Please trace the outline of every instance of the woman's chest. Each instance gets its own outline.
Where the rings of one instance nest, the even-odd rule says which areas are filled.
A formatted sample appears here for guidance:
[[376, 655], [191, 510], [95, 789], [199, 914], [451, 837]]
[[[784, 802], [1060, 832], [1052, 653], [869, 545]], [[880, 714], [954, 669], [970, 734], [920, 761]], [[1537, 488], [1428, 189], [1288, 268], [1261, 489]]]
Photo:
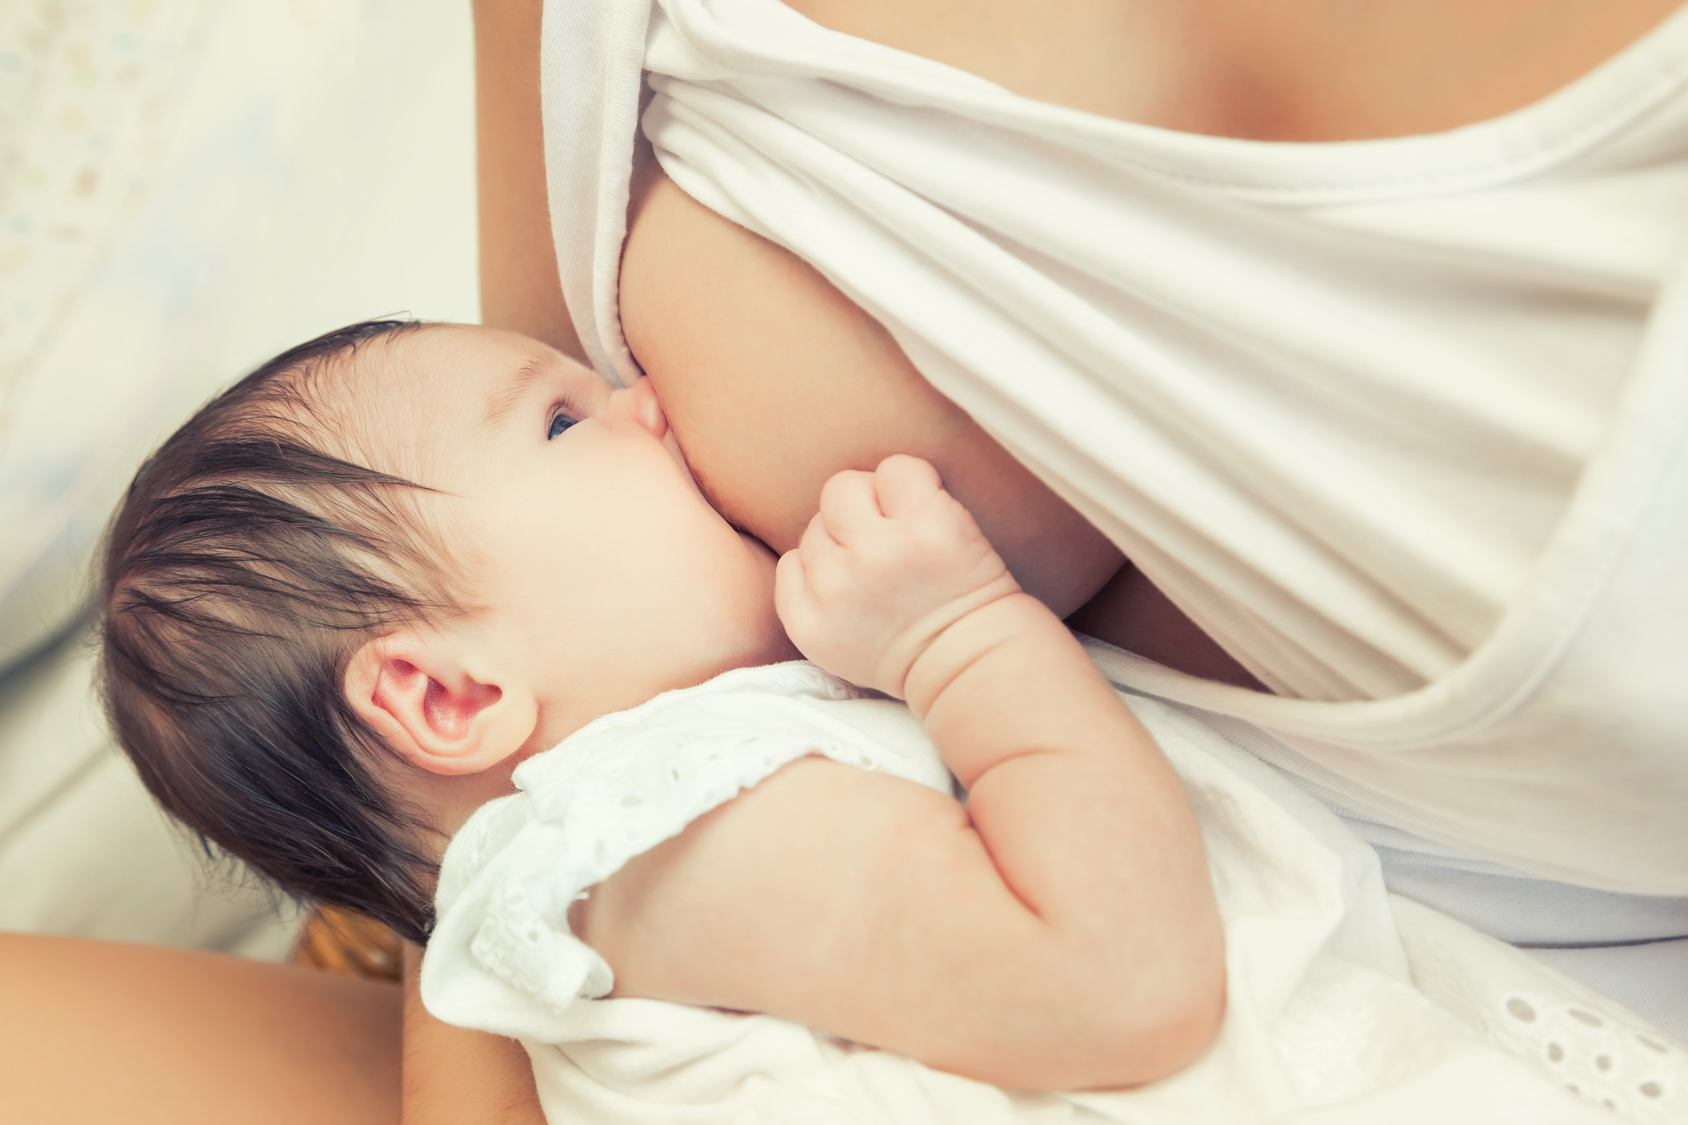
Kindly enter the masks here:
[[784, 0], [789, 7], [823, 26], [963, 69], [1028, 97], [1117, 118], [1186, 132], [1266, 140], [1328, 141], [1434, 133], [1507, 113], [1539, 100], [1586, 73], [1647, 32], [1680, 5], [1675, 0], [1405, 0], [1069, 0]]

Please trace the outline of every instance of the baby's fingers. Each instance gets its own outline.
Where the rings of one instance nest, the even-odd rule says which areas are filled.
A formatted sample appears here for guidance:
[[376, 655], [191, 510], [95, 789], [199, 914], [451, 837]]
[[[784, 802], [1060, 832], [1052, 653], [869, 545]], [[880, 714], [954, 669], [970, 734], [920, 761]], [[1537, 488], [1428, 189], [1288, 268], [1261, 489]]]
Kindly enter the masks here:
[[833, 475], [824, 485], [819, 500], [819, 519], [824, 522], [827, 530], [838, 543], [847, 546], [859, 541], [883, 516], [875, 496], [875, 474], [856, 470], [845, 470]]
[[806, 571], [818, 566], [834, 565], [839, 556], [845, 549], [834, 535], [833, 530], [820, 512], [811, 519], [800, 540], [797, 549], [803, 556]]
[[918, 510], [931, 502], [932, 498], [943, 491], [938, 471], [928, 461], [910, 455], [899, 454], [884, 458], [873, 475], [873, 485], [877, 500], [877, 508], [890, 518], [896, 518]]
[[802, 636], [807, 636], [813, 627], [814, 609], [808, 588], [806, 570], [800, 550], [793, 549], [781, 556], [776, 565], [774, 591], [776, 612], [794, 643], [803, 648]]
[[796, 551], [787, 553], [800, 557], [803, 597], [813, 614], [832, 612], [834, 602], [848, 595], [853, 583], [849, 548], [839, 543], [833, 536], [832, 530], [822, 514], [818, 513], [811, 520], [802, 537]]

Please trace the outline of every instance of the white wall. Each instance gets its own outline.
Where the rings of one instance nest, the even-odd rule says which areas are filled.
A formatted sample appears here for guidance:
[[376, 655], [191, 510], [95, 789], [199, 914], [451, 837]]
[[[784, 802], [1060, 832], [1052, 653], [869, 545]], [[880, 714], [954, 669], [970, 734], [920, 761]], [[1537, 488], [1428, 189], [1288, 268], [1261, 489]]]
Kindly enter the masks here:
[[351, 320], [402, 312], [430, 319], [476, 320], [471, 55], [468, 0], [6, 0], [0, 4], [0, 669], [0, 768], [0, 927], [276, 952], [285, 944], [261, 893], [226, 893], [163, 822], [105, 736], [88, 696], [88, 653], [75, 643], [20, 667], [20, 659], [73, 615], [86, 591], [88, 553], [110, 507], [142, 456], [212, 392], [286, 346]]

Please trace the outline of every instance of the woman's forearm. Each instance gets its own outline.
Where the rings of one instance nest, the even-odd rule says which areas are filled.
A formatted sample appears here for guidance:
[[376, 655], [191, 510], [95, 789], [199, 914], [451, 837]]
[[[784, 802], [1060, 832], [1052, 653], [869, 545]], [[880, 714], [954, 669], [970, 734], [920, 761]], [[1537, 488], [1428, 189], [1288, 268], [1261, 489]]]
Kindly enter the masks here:
[[403, 1033], [403, 1125], [544, 1125], [545, 1118], [539, 1104], [528, 1055], [515, 1040], [447, 1025], [431, 1016], [421, 1004], [418, 987], [421, 950], [406, 946]]
[[143, 1125], [208, 1125], [310, 1122], [314, 1125], [371, 1125], [399, 1120], [399, 991], [393, 986], [335, 974], [211, 953], [42, 935], [0, 934], [0, 1121]]

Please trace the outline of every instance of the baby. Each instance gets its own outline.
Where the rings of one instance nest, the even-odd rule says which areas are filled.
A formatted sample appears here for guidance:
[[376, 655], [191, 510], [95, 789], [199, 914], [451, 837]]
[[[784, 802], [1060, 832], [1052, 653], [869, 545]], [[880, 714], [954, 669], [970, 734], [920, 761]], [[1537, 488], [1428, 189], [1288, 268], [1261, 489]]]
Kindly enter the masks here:
[[[1225, 1003], [1223, 939], [1196, 821], [1171, 766], [1058, 619], [1024, 592], [928, 463], [904, 456], [829, 480], [800, 547], [779, 558], [714, 512], [690, 475], [648, 380], [617, 390], [544, 344], [474, 327], [373, 322], [332, 333], [280, 355], [202, 409], [142, 467], [110, 529], [103, 576], [104, 694], [116, 732], [154, 795], [185, 824], [305, 898], [372, 913], [415, 942], [429, 938], [436, 870], [441, 918], [422, 975], [428, 1005], [450, 1014], [467, 1002], [564, 1013], [577, 997], [641, 997], [778, 1016], [1019, 1090], [1117, 1087], [1155, 1080], [1189, 1063], [1216, 1034]], [[832, 676], [908, 704], [867, 697]]]

